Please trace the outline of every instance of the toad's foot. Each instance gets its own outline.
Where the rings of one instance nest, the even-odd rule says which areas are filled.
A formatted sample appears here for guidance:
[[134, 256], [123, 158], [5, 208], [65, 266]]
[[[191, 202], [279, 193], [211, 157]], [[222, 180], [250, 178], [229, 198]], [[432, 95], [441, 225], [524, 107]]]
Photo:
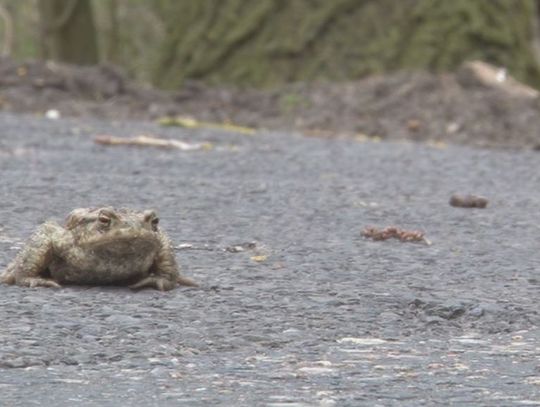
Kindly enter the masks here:
[[136, 290], [148, 287], [149, 288], [153, 288], [161, 291], [165, 291], [172, 290], [177, 285], [176, 281], [172, 281], [161, 277], [149, 276], [134, 284], [129, 286], [130, 289]]
[[17, 282], [18, 285], [25, 286], [33, 288], [40, 286], [42, 287], [57, 288], [61, 288], [61, 285], [51, 279], [47, 279], [38, 277], [26, 277], [19, 279]]
[[177, 277], [177, 283], [180, 285], [194, 287], [198, 287], [199, 285], [194, 281], [188, 278], [181, 275]]

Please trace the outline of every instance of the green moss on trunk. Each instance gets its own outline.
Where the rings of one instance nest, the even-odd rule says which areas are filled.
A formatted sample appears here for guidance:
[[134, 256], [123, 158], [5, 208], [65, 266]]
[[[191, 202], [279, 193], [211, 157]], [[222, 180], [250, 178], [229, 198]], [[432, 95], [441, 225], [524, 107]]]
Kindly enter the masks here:
[[163, 87], [176, 88], [187, 78], [201, 79], [210, 82], [229, 83], [265, 86], [291, 81], [320, 79], [341, 80], [359, 78], [366, 75], [405, 68], [425, 68], [437, 71], [451, 70], [467, 59], [480, 59], [507, 66], [513, 75], [530, 83], [540, 85], [540, 74], [532, 49], [532, 23], [535, 10], [534, 0], [334, 0], [257, 0], [222, 0], [218, 2], [211, 0], [178, 0], [164, 5], [168, 35], [161, 48], [159, 60], [154, 70], [153, 81]]

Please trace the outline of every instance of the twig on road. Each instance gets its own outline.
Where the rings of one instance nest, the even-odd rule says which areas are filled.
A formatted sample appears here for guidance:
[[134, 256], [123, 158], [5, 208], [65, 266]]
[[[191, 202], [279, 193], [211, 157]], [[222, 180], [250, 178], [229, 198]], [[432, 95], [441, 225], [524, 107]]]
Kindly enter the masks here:
[[200, 149], [207, 150], [213, 148], [212, 144], [207, 142], [203, 143], [189, 143], [171, 139], [164, 139], [151, 136], [143, 135], [127, 138], [104, 135], [99, 135], [94, 138], [95, 143], [103, 145], [119, 145], [142, 146], [158, 147], [162, 148], [179, 149], [183, 151], [202, 150]]

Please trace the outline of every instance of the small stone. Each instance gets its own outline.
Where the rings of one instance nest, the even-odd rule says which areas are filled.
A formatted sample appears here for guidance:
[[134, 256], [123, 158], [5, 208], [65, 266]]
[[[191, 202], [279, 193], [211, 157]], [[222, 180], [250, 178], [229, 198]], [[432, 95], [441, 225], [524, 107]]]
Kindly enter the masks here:
[[397, 314], [392, 312], [386, 311], [379, 314], [379, 318], [381, 322], [393, 322], [398, 321], [402, 318]]
[[469, 311], [469, 315], [473, 316], [474, 317], [481, 317], [484, 313], [484, 309], [480, 306], [476, 306]]
[[160, 377], [168, 376], [168, 370], [165, 368], [161, 366], [158, 366], [154, 368], [150, 371], [151, 376]]
[[9, 368], [25, 368], [31, 366], [44, 365], [44, 362], [37, 359], [31, 359], [20, 357], [14, 357], [16, 358], [0, 360], [0, 367]]
[[56, 120], [60, 118], [60, 116], [61, 116], [59, 111], [55, 109], [50, 109], [46, 111], [45, 116], [47, 119]]
[[336, 342], [341, 343], [347, 343], [359, 345], [378, 345], [385, 344], [387, 341], [383, 339], [375, 338], [362, 338], [350, 337], [346, 337], [341, 339], [340, 339]]

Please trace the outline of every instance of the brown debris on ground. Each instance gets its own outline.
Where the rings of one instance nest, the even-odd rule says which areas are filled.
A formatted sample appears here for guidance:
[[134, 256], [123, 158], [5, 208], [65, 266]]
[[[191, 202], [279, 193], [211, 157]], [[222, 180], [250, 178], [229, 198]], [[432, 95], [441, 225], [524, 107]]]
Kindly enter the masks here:
[[422, 242], [428, 245], [431, 245], [431, 242], [425, 238], [424, 232], [413, 230], [405, 230], [394, 226], [390, 226], [383, 229], [379, 229], [374, 227], [369, 227], [365, 228], [362, 232], [362, 236], [378, 241], [386, 240], [391, 238], [395, 238], [403, 242]]
[[474, 195], [463, 195], [453, 194], [450, 199], [449, 204], [454, 207], [469, 208], [486, 208], [488, 203], [487, 199], [483, 197]]
[[227, 87], [213, 87], [191, 82], [178, 91], [166, 92], [131, 83], [117, 68], [109, 66], [81, 67], [34, 61], [19, 63], [7, 58], [0, 58], [0, 110], [44, 114], [51, 109], [58, 110], [61, 116], [91, 116], [115, 120], [133, 119], [142, 120], [155, 120], [165, 117], [190, 117], [198, 122], [229, 126], [234, 123], [232, 130], [244, 128], [256, 129], [295, 130], [305, 134], [329, 137], [356, 137], [362, 134], [369, 139], [408, 140], [464, 144], [477, 146], [538, 148], [540, 144], [540, 105], [537, 91], [512, 79], [505, 70], [480, 63], [466, 64], [455, 74], [410, 73], [402, 72], [341, 83], [296, 83], [269, 90], [242, 89]]

